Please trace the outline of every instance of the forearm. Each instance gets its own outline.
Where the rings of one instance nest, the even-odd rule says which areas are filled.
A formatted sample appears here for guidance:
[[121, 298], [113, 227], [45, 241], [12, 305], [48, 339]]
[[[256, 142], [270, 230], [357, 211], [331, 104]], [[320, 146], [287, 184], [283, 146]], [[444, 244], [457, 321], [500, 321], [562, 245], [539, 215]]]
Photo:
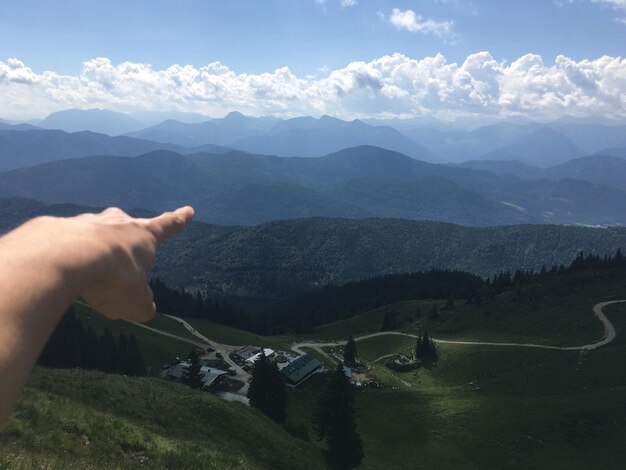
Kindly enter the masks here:
[[1, 318], [0, 339], [0, 391], [0, 423], [4, 422], [17, 395], [23, 386], [37, 358], [56, 325], [68, 307], [81, 291], [80, 273], [74, 272], [67, 263], [61, 262], [70, 247], [62, 246], [64, 242], [54, 239], [56, 234], [52, 229], [50, 221], [35, 220], [0, 239], [0, 314]]
[[84, 214], [69, 218], [42, 217], [32, 220], [0, 239], [0, 426], [5, 421], [16, 398], [37, 358], [61, 317], [73, 300], [80, 295], [95, 309], [110, 319], [123, 319], [135, 321], [148, 321], [154, 314], [155, 307], [147, 279], [160, 243], [184, 229], [193, 217], [193, 208], [185, 207], [150, 219], [132, 218], [119, 209], [109, 208], [98, 214]]

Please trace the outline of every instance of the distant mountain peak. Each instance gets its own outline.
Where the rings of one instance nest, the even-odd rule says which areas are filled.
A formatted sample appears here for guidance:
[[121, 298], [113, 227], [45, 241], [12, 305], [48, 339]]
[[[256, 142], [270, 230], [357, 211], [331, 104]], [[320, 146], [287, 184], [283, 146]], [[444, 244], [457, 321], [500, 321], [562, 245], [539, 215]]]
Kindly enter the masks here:
[[226, 119], [241, 119], [246, 118], [248, 117], [238, 111], [231, 111], [223, 118]]

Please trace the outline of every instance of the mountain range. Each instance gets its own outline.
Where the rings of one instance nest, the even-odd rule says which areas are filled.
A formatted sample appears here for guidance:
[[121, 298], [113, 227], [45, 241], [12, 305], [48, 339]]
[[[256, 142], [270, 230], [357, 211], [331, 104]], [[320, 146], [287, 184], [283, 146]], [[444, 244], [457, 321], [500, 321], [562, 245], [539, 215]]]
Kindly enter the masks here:
[[253, 153], [261, 153], [282, 156], [320, 156], [353, 146], [370, 145], [395, 150], [415, 158], [435, 162], [461, 162], [471, 160], [504, 160], [513, 159], [544, 168], [562, 163], [573, 158], [596, 153], [605, 149], [626, 147], [626, 126], [615, 122], [589, 122], [578, 119], [565, 119], [544, 123], [510, 118], [484, 125], [479, 120], [450, 123], [431, 118], [395, 119], [377, 119], [345, 121], [327, 116], [317, 118], [306, 116], [289, 119], [245, 116], [238, 112], [232, 112], [222, 118], [211, 119], [194, 113], [166, 112], [117, 113], [104, 109], [72, 109], [53, 113], [39, 123], [39, 127], [59, 129], [69, 132], [88, 131], [113, 135], [123, 134], [140, 139], [192, 148], [208, 144], [228, 147]]
[[[317, 286], [360, 279], [382, 274], [410, 272], [442, 268], [463, 270], [483, 276], [492, 275], [502, 270], [530, 269], [539, 270], [542, 265], [569, 264], [579, 251], [610, 255], [625, 244], [626, 228], [595, 228], [554, 225], [520, 225], [491, 228], [474, 228], [438, 222], [379, 219], [352, 220], [333, 218], [309, 218], [277, 221], [250, 227], [221, 226], [195, 222], [177, 237], [165, 243], [159, 253], [153, 273], [172, 284], [207, 289], [211, 294], [243, 298], [278, 298], [289, 297]], [[66, 216], [99, 209], [74, 205], [46, 205], [37, 201], [10, 198], [1, 200], [0, 230], [8, 230], [23, 220], [42, 214]], [[147, 211], [138, 211], [135, 215], [148, 216]]]
[[526, 223], [626, 224], [626, 191], [572, 178], [570, 168], [563, 178], [524, 180], [513, 175], [420, 161], [399, 153], [375, 147], [360, 146], [317, 158], [287, 158], [232, 151], [218, 154], [196, 153], [185, 155], [169, 151], [153, 151], [133, 158], [104, 155], [60, 160], [0, 173], [0, 196], [30, 198], [49, 203], [70, 203], [100, 206], [115, 205], [127, 209], [138, 207], [158, 211], [185, 204], [195, 205], [198, 220], [222, 224], [251, 225], [278, 219], [324, 216], [352, 218], [394, 217], [418, 220], [435, 220], [477, 226], [487, 226]]
[[207, 144], [197, 148], [191, 149], [178, 145], [156, 142], [124, 136], [112, 137], [108, 135], [85, 131], [70, 133], [59, 130], [46, 130], [35, 128], [10, 126], [5, 128], [0, 122], [0, 171], [4, 171], [64, 159], [95, 155], [136, 156], [158, 149], [169, 150], [184, 153], [209, 152], [223, 152], [231, 150], [215, 145]]

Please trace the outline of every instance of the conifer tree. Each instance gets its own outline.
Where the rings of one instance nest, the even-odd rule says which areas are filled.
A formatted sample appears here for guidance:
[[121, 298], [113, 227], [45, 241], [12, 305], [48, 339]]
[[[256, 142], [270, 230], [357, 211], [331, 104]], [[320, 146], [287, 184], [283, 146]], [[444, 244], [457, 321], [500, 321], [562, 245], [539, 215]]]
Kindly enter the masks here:
[[437, 351], [437, 345], [435, 341], [430, 337], [427, 330], [426, 330], [422, 336], [422, 337], [417, 339], [415, 354], [417, 359], [426, 362], [436, 362], [438, 354]]
[[264, 414], [276, 422], [281, 423], [285, 422], [285, 413], [287, 396], [285, 383], [275, 363], [270, 362], [263, 352], [255, 362], [253, 371], [252, 378], [248, 392], [248, 397], [250, 401], [250, 405], [258, 409]]
[[100, 346], [98, 354], [98, 369], [102, 370], [102, 371], [111, 373], [116, 371], [117, 357], [117, 349], [115, 339], [109, 329], [105, 327], [103, 334], [100, 340]]
[[203, 383], [204, 373], [201, 372], [201, 368], [202, 366], [197, 352], [194, 348], [190, 353], [188, 359], [188, 366], [184, 369], [183, 374], [183, 382], [189, 386], [193, 388], [198, 389], [202, 387]]
[[327, 457], [330, 468], [341, 470], [348, 470], [356, 467], [361, 463], [364, 454], [362, 441], [356, 429], [354, 406], [354, 392], [348, 379], [345, 375], [342, 365], [338, 365], [332, 374], [326, 390], [320, 399], [314, 418], [314, 427], [320, 440], [325, 439], [328, 447]]
[[128, 362], [129, 366], [128, 370], [128, 374], [134, 376], [146, 376], [146, 368], [141, 355], [136, 338], [133, 333], [130, 338], [128, 350]]
[[343, 357], [344, 359], [344, 363], [349, 364], [355, 364], [357, 355], [356, 343], [351, 334], [344, 348], [344, 353]]

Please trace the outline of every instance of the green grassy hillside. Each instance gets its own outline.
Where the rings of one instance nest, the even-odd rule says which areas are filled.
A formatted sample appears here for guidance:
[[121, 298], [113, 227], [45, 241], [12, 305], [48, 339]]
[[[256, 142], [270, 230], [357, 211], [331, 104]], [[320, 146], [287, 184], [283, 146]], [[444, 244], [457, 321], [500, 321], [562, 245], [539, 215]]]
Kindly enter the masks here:
[[[364, 441], [366, 455], [362, 469], [400, 469], [416, 467], [451, 469], [553, 469], [623, 468], [623, 443], [626, 438], [626, 376], [621, 372], [626, 359], [626, 303], [606, 307], [605, 312], [615, 326], [618, 336], [611, 344], [593, 351], [558, 351], [503, 347], [440, 344], [440, 359], [436, 365], [404, 373], [394, 372], [384, 366], [385, 361], [372, 362], [388, 354], [411, 351], [416, 343], [413, 338], [394, 335], [380, 336], [356, 342], [360, 357], [372, 365], [372, 374], [385, 384], [385, 389], [357, 392], [358, 429]], [[525, 286], [484, 301], [479, 305], [469, 305], [456, 301], [453, 310], [445, 310], [443, 302], [404, 302], [387, 306], [353, 318], [319, 327], [311, 336], [332, 339], [361, 334], [377, 330], [386, 311], [394, 311], [412, 318], [418, 307], [422, 313], [418, 320], [404, 326], [404, 331], [415, 332], [426, 326], [438, 337], [501, 341], [506, 340], [565, 345], [593, 342], [602, 336], [601, 324], [592, 314], [592, 305], [601, 301], [626, 298], [626, 283], [622, 273], [607, 271], [568, 274], [531, 286]], [[292, 395], [290, 408], [305, 424], [311, 418], [312, 406], [321, 388], [320, 384]], [[429, 315], [432, 304], [441, 307], [436, 318]]]
[[[592, 306], [601, 301], [626, 297], [626, 274], [618, 269], [569, 273], [558, 276], [547, 277], [540, 282], [520, 287], [491, 298], [483, 298], [480, 303], [468, 305], [465, 300], [457, 300], [451, 309], [446, 308], [446, 301], [414, 301], [400, 302], [375, 309], [357, 316], [318, 327], [308, 336], [312, 338], [329, 339], [345, 339], [349, 334], [358, 335], [379, 331], [385, 313], [394, 312], [408, 321], [399, 327], [398, 331], [416, 333], [426, 328], [437, 338], [495, 341], [529, 342], [559, 346], [584, 344], [599, 338], [603, 332], [602, 326], [592, 313]], [[436, 316], [432, 313], [436, 306]]]
[[[626, 359], [626, 304], [608, 306], [605, 311], [617, 329], [617, 339], [610, 345], [588, 353], [480, 346], [440, 345], [440, 359], [436, 366], [405, 373], [391, 372], [382, 361], [373, 364], [373, 372], [385, 385], [385, 389], [357, 392], [358, 429], [364, 441], [366, 457], [360, 469], [401, 469], [418, 467], [448, 469], [556, 469], [623, 468], [623, 443], [626, 438], [626, 376], [621, 371]], [[360, 355], [368, 361], [415, 347], [413, 339], [390, 335], [357, 342]], [[306, 424], [310, 418], [314, 404], [323, 383], [291, 394], [290, 411]], [[479, 379], [480, 391], [474, 390]]]
[[254, 409], [238, 403], [229, 403], [211, 395], [159, 379], [131, 378], [89, 371], [38, 368], [34, 372], [7, 425], [0, 432], [0, 468], [16, 469], [29, 468], [66, 469], [70, 468], [91, 469], [145, 468], [262, 469], [324, 468], [322, 452], [312, 445], [294, 438]]
[[[115, 334], [135, 335], [137, 339], [139, 348], [146, 366], [155, 370], [160, 370], [161, 366], [177, 357], [186, 357], [195, 346], [160, 334], [122, 320], [112, 321], [107, 319], [84, 304], [76, 303], [74, 309], [85, 326], [89, 326], [99, 333], [103, 331], [105, 327]], [[153, 320], [146, 325], [192, 340], [195, 339], [178, 323], [158, 313]]]

